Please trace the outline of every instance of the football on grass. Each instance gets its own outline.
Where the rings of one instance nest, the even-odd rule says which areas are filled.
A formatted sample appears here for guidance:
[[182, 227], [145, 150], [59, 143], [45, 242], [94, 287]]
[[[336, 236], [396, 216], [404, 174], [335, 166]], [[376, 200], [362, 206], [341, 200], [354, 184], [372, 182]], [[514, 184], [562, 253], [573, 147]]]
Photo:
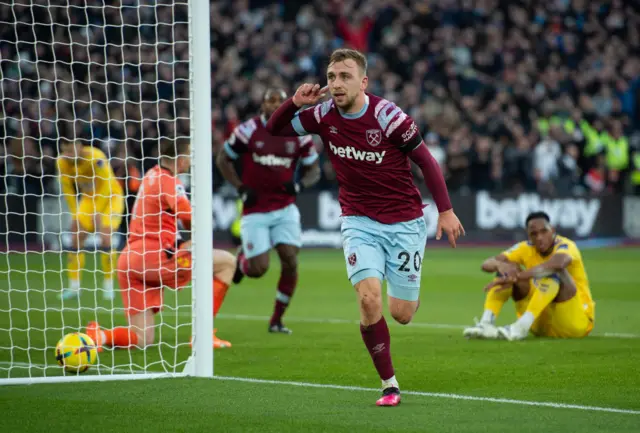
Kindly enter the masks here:
[[97, 349], [93, 340], [88, 335], [78, 332], [66, 334], [57, 344], [55, 353], [58, 364], [64, 368], [67, 372], [76, 374], [83, 373], [92, 365], [97, 361]]

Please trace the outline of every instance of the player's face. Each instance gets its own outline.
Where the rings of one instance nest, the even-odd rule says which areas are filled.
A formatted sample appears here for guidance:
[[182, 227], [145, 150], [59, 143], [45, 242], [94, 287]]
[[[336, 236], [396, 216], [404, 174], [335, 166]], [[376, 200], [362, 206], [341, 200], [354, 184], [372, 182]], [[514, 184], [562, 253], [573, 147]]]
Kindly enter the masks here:
[[262, 104], [262, 111], [266, 118], [270, 118], [273, 113], [277, 110], [284, 101], [283, 96], [280, 92], [270, 92], [266, 94], [266, 95], [264, 100]]
[[177, 173], [186, 173], [190, 170], [191, 160], [191, 156], [190, 158], [191, 152], [190, 145], [186, 146], [184, 151], [180, 153], [180, 154], [176, 159], [176, 167]]
[[541, 218], [537, 219], [534, 219], [529, 222], [527, 228], [528, 236], [530, 241], [540, 253], [546, 253], [553, 246], [555, 234], [555, 229], [545, 220]]
[[332, 63], [327, 70], [327, 79], [329, 88], [335, 105], [344, 111], [349, 111], [353, 106], [359, 94], [365, 91], [368, 79], [355, 61], [351, 59], [344, 60], [344, 61]]

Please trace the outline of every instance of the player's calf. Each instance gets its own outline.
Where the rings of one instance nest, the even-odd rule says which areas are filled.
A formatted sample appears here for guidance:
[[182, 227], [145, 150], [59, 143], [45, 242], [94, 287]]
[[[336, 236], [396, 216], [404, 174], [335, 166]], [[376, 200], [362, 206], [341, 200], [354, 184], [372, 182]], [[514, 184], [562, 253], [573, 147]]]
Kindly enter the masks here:
[[276, 248], [281, 264], [281, 271], [274, 304], [274, 310], [269, 323], [269, 332], [278, 333], [290, 334], [291, 330], [284, 326], [282, 322], [282, 318], [290, 303], [296, 288], [298, 276], [297, 267], [297, 259], [298, 247], [293, 245], [283, 244], [277, 244]]
[[155, 337], [155, 316], [152, 310], [146, 310], [136, 314], [129, 315], [129, 328], [136, 336], [136, 346], [140, 348], [146, 347], [154, 343]]

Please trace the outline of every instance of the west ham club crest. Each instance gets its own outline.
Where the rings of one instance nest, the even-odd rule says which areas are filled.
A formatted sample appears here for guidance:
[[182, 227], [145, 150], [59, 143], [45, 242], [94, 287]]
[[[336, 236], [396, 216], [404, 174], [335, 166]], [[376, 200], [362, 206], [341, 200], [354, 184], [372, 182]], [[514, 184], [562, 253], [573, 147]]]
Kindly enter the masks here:
[[382, 137], [382, 131], [377, 129], [370, 129], [366, 131], [366, 137], [367, 143], [371, 146], [375, 147], [379, 145], [381, 143]]

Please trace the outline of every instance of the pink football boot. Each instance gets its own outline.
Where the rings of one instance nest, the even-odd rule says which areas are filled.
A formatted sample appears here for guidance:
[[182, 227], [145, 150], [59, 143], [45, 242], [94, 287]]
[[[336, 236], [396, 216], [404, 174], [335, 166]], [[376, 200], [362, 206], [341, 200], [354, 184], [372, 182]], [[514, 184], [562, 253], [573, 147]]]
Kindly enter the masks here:
[[383, 396], [377, 400], [376, 405], [379, 406], [396, 406], [400, 404], [401, 400], [400, 392], [398, 388], [394, 387], [389, 387], [383, 390]]

